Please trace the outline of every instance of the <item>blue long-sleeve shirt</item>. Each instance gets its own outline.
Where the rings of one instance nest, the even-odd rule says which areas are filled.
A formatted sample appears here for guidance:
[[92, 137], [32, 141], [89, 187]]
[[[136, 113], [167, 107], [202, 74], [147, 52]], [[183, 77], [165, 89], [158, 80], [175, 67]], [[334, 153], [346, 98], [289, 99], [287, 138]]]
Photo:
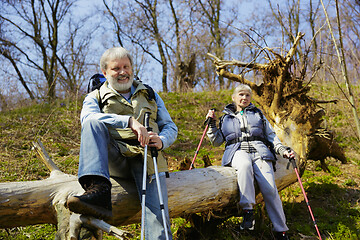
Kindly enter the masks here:
[[[105, 124], [114, 128], [127, 128], [130, 116], [128, 115], [121, 115], [101, 112], [97, 99], [91, 95], [87, 95], [84, 100], [82, 109], [80, 117], [81, 124], [88, 119], [95, 119], [104, 122]], [[177, 136], [178, 130], [176, 126], [166, 108], [164, 102], [159, 95], [155, 91], [155, 100], [158, 108], [156, 121], [158, 125], [160, 131], [159, 136], [162, 141], [163, 145], [162, 149], [166, 149], [168, 147], [176, 140]], [[135, 90], [134, 85], [131, 88], [131, 96]], [[131, 98], [128, 99], [124, 98], [129, 102], [131, 102]]]

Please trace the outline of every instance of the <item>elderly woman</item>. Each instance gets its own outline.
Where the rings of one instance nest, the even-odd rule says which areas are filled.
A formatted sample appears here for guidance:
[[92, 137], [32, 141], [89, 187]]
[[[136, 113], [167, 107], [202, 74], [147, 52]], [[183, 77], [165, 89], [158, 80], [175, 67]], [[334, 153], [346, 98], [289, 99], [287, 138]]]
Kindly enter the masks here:
[[255, 184], [255, 179], [263, 196], [268, 214], [273, 224], [276, 239], [289, 239], [286, 233], [288, 229], [282, 205], [275, 182], [274, 171], [274, 164], [276, 160], [275, 153], [288, 158], [296, 156], [292, 150], [287, 151], [288, 148], [284, 146], [276, 135], [272, 127], [261, 111], [251, 103], [252, 92], [250, 86], [241, 83], [234, 91], [232, 97], [233, 103], [226, 106], [223, 112], [225, 113], [220, 119], [219, 128], [216, 127], [215, 115], [213, 110], [209, 110], [206, 118], [211, 118], [210, 127], [207, 134], [211, 142], [214, 146], [219, 146], [226, 141], [225, 151], [222, 160], [222, 166], [230, 166], [236, 169], [237, 175], [237, 179], [240, 192], [240, 205], [243, 210], [243, 220], [240, 226], [240, 230], [253, 230], [255, 224], [253, 207], [255, 204]]

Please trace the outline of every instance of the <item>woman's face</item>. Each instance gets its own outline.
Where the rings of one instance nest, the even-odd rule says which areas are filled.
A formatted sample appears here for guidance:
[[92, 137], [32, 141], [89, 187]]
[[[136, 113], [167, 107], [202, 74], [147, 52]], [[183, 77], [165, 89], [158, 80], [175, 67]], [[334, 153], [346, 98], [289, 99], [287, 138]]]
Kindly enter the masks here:
[[237, 93], [233, 94], [232, 99], [236, 106], [236, 110], [239, 111], [250, 105], [251, 99], [251, 93], [249, 91], [245, 90], [242, 90]]

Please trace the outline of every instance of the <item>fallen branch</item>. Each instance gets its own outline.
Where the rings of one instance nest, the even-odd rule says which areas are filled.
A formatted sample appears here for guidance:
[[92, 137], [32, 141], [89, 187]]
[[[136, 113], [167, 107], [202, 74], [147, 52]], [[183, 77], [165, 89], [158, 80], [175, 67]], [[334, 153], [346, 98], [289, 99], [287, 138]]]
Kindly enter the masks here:
[[39, 138], [37, 142], [32, 142], [33, 146], [37, 153], [40, 157], [40, 158], [45, 164], [51, 172], [56, 171], [61, 171], [51, 159], [44, 147], [41, 141], [40, 142]]
[[121, 230], [101, 220], [91, 217], [73, 213], [70, 218], [70, 239], [73, 240], [78, 240], [79, 230], [83, 224], [87, 227], [98, 229], [103, 231], [119, 239], [126, 239], [132, 237], [134, 237], [129, 232]]

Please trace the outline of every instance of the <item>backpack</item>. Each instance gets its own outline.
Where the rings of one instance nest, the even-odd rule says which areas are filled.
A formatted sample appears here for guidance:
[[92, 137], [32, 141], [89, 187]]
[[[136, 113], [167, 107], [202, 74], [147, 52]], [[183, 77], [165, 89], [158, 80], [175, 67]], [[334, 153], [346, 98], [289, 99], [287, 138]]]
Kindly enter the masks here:
[[[102, 74], [96, 73], [98, 74], [95, 74], [91, 77], [89, 82], [88, 85], [88, 93], [89, 93], [97, 89], [99, 90], [100, 88], [106, 80], [105, 76]], [[148, 85], [143, 83], [143, 85], [147, 88], [148, 96], [148, 101], [155, 100], [155, 93], [153, 89]], [[99, 105], [101, 110], [105, 105], [105, 103], [101, 101], [103, 100], [100, 97], [99, 101]], [[140, 82], [142, 81], [136, 76], [135, 75], [134, 79]]]
[[87, 92], [89, 93], [95, 90], [95, 89], [99, 89], [101, 86], [106, 80], [105, 76], [102, 74], [96, 73], [98, 74], [94, 74], [90, 79], [89, 84], [88, 82], [88, 87]]

